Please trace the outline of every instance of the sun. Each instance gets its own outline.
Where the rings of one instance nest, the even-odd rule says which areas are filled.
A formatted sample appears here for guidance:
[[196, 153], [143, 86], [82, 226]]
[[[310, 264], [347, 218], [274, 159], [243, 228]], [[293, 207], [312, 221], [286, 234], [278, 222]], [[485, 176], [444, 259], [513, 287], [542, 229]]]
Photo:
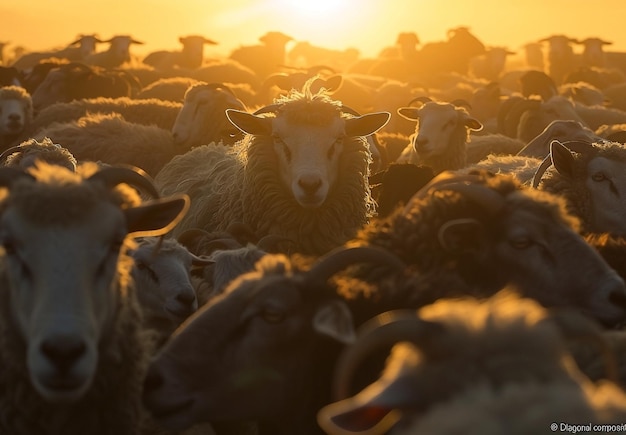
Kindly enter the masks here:
[[343, 12], [351, 1], [343, 0], [280, 0], [279, 4], [285, 8], [283, 14], [304, 15], [302, 16], [329, 14], [335, 14]]

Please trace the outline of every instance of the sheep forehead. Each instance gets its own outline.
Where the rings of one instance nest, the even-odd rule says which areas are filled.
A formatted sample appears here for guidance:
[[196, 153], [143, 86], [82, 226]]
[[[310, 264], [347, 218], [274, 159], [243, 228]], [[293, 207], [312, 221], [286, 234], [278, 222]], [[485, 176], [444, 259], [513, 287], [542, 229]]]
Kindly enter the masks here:
[[537, 227], [555, 224], [563, 224], [577, 231], [579, 226], [578, 219], [570, 215], [566, 210], [566, 201], [561, 197], [546, 192], [534, 190], [520, 190], [507, 195], [507, 209], [512, 220]]
[[622, 174], [626, 174], [626, 154], [623, 159], [617, 160], [602, 156], [595, 157], [590, 160], [587, 165], [587, 170], [589, 174], [601, 172], [606, 175], [618, 178], [625, 178]]
[[419, 110], [419, 116], [420, 124], [423, 124], [425, 120], [434, 123], [444, 123], [457, 118], [458, 116], [458, 111], [453, 105], [446, 103], [428, 103]]
[[280, 136], [284, 140], [291, 142], [291, 143], [303, 141], [319, 143], [327, 142], [330, 144], [340, 136], [344, 134], [345, 128], [345, 124], [344, 120], [338, 117], [333, 118], [325, 122], [291, 122], [290, 118], [282, 117], [273, 118], [272, 127], [273, 134]]

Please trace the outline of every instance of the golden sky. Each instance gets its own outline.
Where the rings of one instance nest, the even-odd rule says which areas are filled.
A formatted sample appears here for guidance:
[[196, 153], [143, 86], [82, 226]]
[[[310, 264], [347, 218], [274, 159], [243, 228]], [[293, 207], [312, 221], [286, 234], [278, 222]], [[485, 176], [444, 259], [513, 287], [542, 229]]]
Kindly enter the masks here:
[[208, 48], [206, 52], [222, 55], [241, 45], [256, 44], [258, 37], [270, 30], [279, 30], [299, 40], [331, 48], [358, 48], [364, 56], [376, 55], [383, 46], [392, 45], [398, 32], [413, 31], [425, 42], [445, 39], [447, 29], [465, 25], [488, 46], [504, 46], [516, 51], [523, 44], [554, 34], [564, 34], [574, 38], [600, 37], [615, 43], [607, 49], [626, 51], [626, 27], [623, 23], [626, 10], [626, 0], [325, 0], [89, 0], [26, 0], [18, 1], [0, 0], [0, 39], [33, 50], [39, 50], [66, 45], [80, 33], [98, 33], [103, 39], [118, 34], [130, 34], [147, 44], [132, 49], [138, 54], [154, 50], [179, 48], [178, 36], [200, 34], [218, 42], [218, 46]]

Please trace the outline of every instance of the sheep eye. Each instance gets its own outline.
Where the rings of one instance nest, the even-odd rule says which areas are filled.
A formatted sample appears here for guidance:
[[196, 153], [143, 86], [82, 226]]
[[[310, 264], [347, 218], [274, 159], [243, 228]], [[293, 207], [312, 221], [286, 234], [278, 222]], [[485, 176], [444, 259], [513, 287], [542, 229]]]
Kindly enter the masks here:
[[605, 174], [601, 172], [597, 172], [592, 175], [592, 180], [597, 182], [601, 182], [607, 179], [606, 175]]
[[285, 318], [285, 313], [282, 311], [277, 310], [273, 309], [265, 309], [261, 312], [261, 316], [265, 321], [269, 323], [274, 324], [282, 322]]
[[519, 238], [514, 238], [509, 241], [512, 247], [516, 249], [526, 249], [530, 247], [533, 243], [531, 239], [528, 237], [517, 237]]

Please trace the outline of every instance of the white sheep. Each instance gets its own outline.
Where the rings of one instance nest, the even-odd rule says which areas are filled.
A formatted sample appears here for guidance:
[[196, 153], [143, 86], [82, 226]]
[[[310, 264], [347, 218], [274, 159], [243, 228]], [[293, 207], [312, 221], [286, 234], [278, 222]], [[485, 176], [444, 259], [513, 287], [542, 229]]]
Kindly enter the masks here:
[[144, 125], [127, 122], [121, 115], [115, 113], [107, 114], [100, 114], [96, 113], [71, 122], [63, 123], [53, 123], [33, 136], [39, 140], [48, 137], [56, 143], [62, 144], [80, 161], [93, 161], [108, 164], [126, 164], [136, 166], [142, 169], [152, 176], [156, 175], [158, 171], [176, 155], [184, 153], [187, 149], [177, 147], [169, 130], [162, 129], [153, 125]]
[[117, 35], [107, 40], [101, 41], [102, 42], [111, 44], [107, 50], [100, 52], [94, 53], [84, 58], [84, 62], [89, 65], [93, 65], [108, 68], [115, 68], [131, 61], [130, 52], [130, 44], [143, 44], [143, 42], [137, 40], [127, 35]]
[[158, 51], [148, 54], [141, 62], [152, 66], [157, 69], [169, 69], [177, 67], [182, 68], [192, 69], [200, 67], [203, 63], [204, 49], [205, 44], [215, 45], [217, 43], [205, 37], [197, 35], [189, 35], [191, 36], [179, 37], [179, 41], [183, 46], [182, 51]]
[[231, 222], [241, 222], [250, 226], [259, 238], [269, 234], [278, 234], [295, 242], [297, 249], [304, 252], [321, 254], [345, 242], [375, 212], [368, 185], [369, 164], [371, 157], [365, 137], [381, 128], [389, 119], [389, 113], [373, 113], [358, 117], [342, 114], [342, 106], [322, 91], [314, 95], [306, 85], [303, 92], [293, 90], [290, 95], [278, 100], [274, 106], [265, 109], [269, 114], [255, 114], [229, 109], [227, 115], [232, 123], [248, 134], [232, 148], [213, 144], [197, 147], [184, 155], [176, 157], [159, 172], [155, 180], [163, 192], [188, 191], [193, 197], [192, 210], [177, 232], [192, 228], [200, 228], [210, 231], [224, 230]]
[[33, 67], [43, 60], [53, 58], [62, 59], [66, 59], [70, 61], [81, 61], [96, 52], [96, 45], [105, 41], [100, 40], [96, 34], [88, 34], [86, 35], [79, 35], [77, 39], [71, 43], [64, 49], [41, 52], [33, 52], [24, 54], [17, 58], [12, 65], [19, 70], [24, 71]]
[[482, 124], [470, 115], [464, 107], [458, 107], [451, 103], [428, 101], [420, 107], [403, 107], [398, 109], [398, 114], [407, 119], [416, 121], [415, 131], [411, 141], [398, 159], [397, 163], [412, 163], [430, 166], [436, 174], [446, 170], [460, 169], [466, 166], [466, 145], [469, 140], [470, 130], [477, 131], [482, 130]]
[[173, 238], [164, 239], [153, 237], [139, 238], [137, 246], [129, 252], [133, 262], [132, 276], [143, 315], [144, 327], [157, 332], [157, 345], [161, 345], [184, 320], [197, 310], [199, 305], [196, 293], [191, 281], [191, 267], [201, 267], [213, 264], [213, 260], [198, 257], [190, 252]]
[[272, 73], [277, 71], [280, 65], [285, 64], [286, 50], [286, 44], [293, 39], [293, 38], [281, 32], [272, 31], [267, 33], [259, 38], [261, 45], [239, 47], [232, 51], [229, 57], [254, 71], [259, 78], [263, 79]]
[[0, 277], [3, 289], [0, 306], [0, 359], [4, 362], [0, 374], [0, 432], [17, 435], [36, 434], [69, 434], [136, 435], [142, 416], [139, 398], [142, 380], [150, 349], [141, 327], [141, 314], [129, 274], [132, 263], [126, 252], [135, 236], [157, 236], [172, 230], [188, 206], [188, 198], [182, 196], [143, 202], [134, 187], [153, 196], [157, 195], [152, 182], [136, 170], [125, 168], [108, 168], [98, 171], [95, 164], [81, 166], [76, 173], [57, 166], [41, 163], [27, 172], [12, 168], [1, 168], [0, 179], [5, 189], [0, 216], [2, 255], [0, 259]]
[[548, 53], [548, 63], [547, 67], [549, 72], [550, 77], [554, 80], [557, 85], [563, 83], [565, 76], [576, 68], [576, 60], [573, 49], [571, 44], [580, 42], [578, 40], [564, 35], [552, 35], [537, 41], [540, 42], [546, 42], [549, 44]]
[[30, 95], [24, 88], [15, 86], [0, 87], [0, 150], [4, 151], [20, 138], [24, 131], [28, 130], [33, 121], [33, 108], [32, 99]]

